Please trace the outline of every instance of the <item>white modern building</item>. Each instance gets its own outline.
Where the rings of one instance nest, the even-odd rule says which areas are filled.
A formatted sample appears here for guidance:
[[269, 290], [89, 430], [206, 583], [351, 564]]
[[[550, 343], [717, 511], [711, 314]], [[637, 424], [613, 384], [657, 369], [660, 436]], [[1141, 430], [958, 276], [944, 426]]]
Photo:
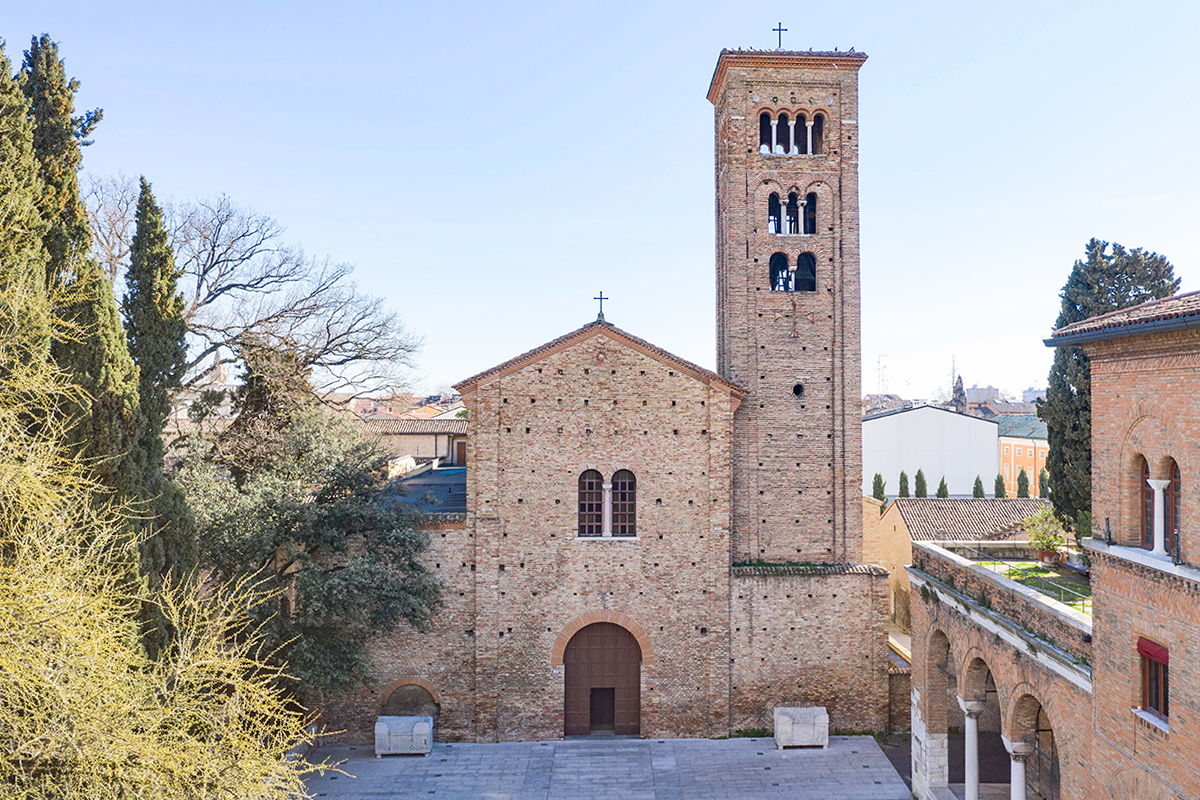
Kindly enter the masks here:
[[883, 476], [889, 498], [898, 493], [900, 471], [907, 472], [911, 492], [915, 492], [915, 477], [918, 470], [923, 470], [928, 483], [928, 496], [933, 497], [941, 479], [945, 478], [951, 496], [971, 496], [976, 476], [981, 478], [986, 492], [990, 497], [999, 467], [997, 423], [991, 420], [970, 416], [935, 406], [926, 405], [880, 412], [863, 418], [863, 494], [871, 496], [873, 476], [878, 473]]

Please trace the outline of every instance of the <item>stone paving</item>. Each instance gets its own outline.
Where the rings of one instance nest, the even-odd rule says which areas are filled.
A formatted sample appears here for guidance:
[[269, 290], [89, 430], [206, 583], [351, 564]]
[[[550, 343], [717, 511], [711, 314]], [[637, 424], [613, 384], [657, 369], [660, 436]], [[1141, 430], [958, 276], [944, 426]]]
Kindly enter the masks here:
[[830, 737], [830, 748], [776, 750], [772, 739], [741, 739], [719, 740], [687, 739], [648, 740], [612, 738], [490, 744], [435, 744], [431, 756], [392, 756], [376, 759], [371, 746], [321, 748], [310, 757], [315, 761], [344, 761], [340, 768], [350, 775], [326, 772], [307, 781], [311, 797], [350, 800], [373, 798], [432, 798], [436, 800], [573, 800], [587, 798], [631, 800], [749, 800], [756, 798], [790, 798], [794, 800], [911, 800], [911, 794], [872, 737]]

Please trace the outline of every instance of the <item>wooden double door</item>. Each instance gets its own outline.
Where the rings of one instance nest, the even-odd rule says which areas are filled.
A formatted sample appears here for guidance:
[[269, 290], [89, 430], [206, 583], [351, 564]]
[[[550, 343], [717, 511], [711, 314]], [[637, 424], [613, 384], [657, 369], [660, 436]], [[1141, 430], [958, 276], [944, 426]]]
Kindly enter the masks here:
[[640, 679], [641, 651], [636, 639], [628, 630], [614, 623], [594, 623], [581, 629], [572, 637], [564, 653], [565, 687], [565, 735], [574, 736], [609, 733], [619, 735], [640, 735]]

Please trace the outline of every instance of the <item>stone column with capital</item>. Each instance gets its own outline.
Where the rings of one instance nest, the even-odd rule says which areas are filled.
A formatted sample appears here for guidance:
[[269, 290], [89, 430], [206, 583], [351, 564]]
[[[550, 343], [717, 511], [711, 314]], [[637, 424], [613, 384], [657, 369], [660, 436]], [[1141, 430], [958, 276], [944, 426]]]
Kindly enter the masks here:
[[1163, 490], [1170, 484], [1169, 480], [1148, 479], [1147, 483], [1153, 490], [1154, 515], [1153, 520], [1153, 554], [1161, 556], [1167, 556], [1165, 545], [1165, 511]]
[[792, 118], [789, 122], [789, 141], [788, 154], [791, 155], [797, 154], [795, 130], [796, 120]]
[[805, 120], [807, 141], [806, 146], [806, 154], [813, 155], [813, 130], [814, 120]]
[[1026, 763], [1032, 754], [1034, 747], [1024, 742], [1010, 742], [1006, 737], [1002, 737], [1002, 741], [1011, 758], [1010, 787], [1010, 800], [1026, 800], [1027, 796], [1026, 785]]
[[770, 121], [771, 127], [772, 144], [771, 149], [772, 154], [777, 153], [779, 149], [778, 140], [778, 130], [777, 132], [778, 122], [777, 118]]
[[603, 483], [602, 530], [602, 537], [612, 537], [612, 483]]
[[807, 199], [800, 199], [798, 202], [798, 233], [803, 234], [808, 233], [805, 229], [805, 221], [806, 217], [805, 212]]
[[979, 761], [978, 746], [979, 718], [986, 709], [983, 703], [976, 701], [967, 701], [959, 697], [957, 700], [965, 715], [965, 800], [979, 800]]

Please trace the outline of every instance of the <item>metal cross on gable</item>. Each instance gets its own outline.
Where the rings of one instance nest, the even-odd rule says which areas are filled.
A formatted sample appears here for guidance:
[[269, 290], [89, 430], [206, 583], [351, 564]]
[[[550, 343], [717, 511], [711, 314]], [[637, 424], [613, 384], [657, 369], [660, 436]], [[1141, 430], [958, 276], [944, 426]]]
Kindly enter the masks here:
[[599, 312], [597, 320], [600, 321], [604, 321], [603, 308], [603, 302], [607, 299], [612, 299], [609, 297], [605, 297], [602, 290], [597, 297], [592, 298], [600, 302]]
[[777, 28], [771, 30], [778, 33], [778, 49], [782, 49], [782, 32], [785, 32], [789, 29], [782, 27], [782, 22], [779, 22]]

